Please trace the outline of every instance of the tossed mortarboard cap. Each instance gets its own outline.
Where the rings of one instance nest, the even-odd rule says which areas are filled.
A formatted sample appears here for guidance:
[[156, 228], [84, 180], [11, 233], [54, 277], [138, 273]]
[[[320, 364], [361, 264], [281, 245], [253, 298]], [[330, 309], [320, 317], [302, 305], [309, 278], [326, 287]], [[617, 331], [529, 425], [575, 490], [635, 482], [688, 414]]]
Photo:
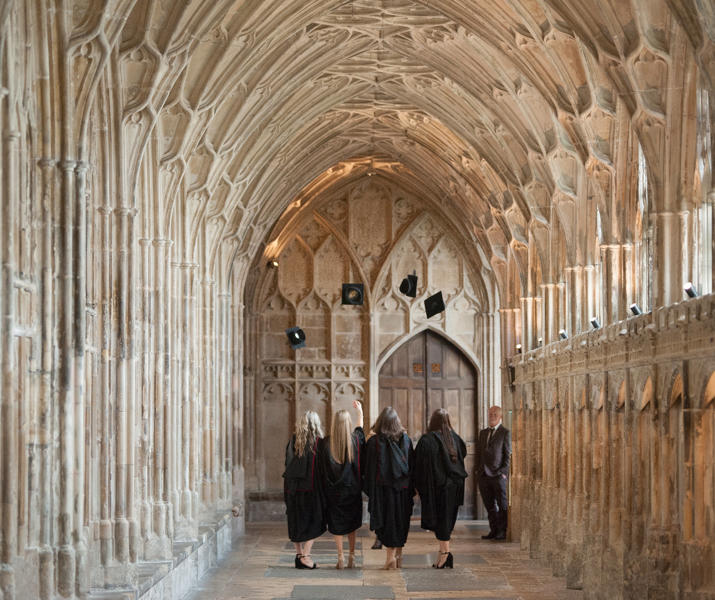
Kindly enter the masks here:
[[415, 297], [417, 290], [417, 283], [418, 279], [416, 274], [413, 273], [404, 278], [401, 283], [399, 289], [401, 293], [409, 297]]
[[285, 330], [287, 336], [291, 346], [294, 349], [305, 347], [306, 343], [305, 342], [306, 337], [304, 332], [301, 328], [297, 327], [293, 327]]
[[435, 294], [427, 298], [424, 302], [427, 319], [445, 310], [445, 306], [441, 290]]
[[362, 305], [364, 300], [364, 284], [360, 283], [342, 283], [342, 298], [341, 303], [344, 305]]

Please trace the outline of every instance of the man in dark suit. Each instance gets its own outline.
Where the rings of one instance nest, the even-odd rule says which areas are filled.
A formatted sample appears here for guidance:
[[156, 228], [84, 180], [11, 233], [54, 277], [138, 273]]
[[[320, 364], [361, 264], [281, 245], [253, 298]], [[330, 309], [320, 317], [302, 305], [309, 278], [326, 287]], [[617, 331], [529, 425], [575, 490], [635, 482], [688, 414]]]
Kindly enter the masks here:
[[501, 406], [491, 406], [488, 411], [488, 427], [480, 431], [477, 445], [476, 468], [479, 490], [488, 513], [490, 530], [488, 535], [482, 535], [483, 539], [506, 540], [508, 517], [507, 484], [511, 453], [511, 439], [510, 432], [501, 423]]

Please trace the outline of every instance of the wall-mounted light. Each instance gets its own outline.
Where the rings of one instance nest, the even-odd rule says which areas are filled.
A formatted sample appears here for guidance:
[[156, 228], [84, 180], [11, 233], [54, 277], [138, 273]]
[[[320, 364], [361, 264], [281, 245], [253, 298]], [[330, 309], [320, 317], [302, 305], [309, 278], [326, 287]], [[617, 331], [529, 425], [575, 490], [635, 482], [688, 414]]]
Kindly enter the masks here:
[[540, 336], [537, 340], [537, 347], [539, 347], [543, 346], [543, 338], [541, 337]]
[[521, 354], [522, 352], [522, 346], [521, 344], [517, 344], [516, 346], [516, 350], [517, 354]]
[[276, 259], [272, 259], [268, 261], [267, 266], [269, 268], [275, 269], [278, 268], [279, 264], [278, 260]]
[[698, 296], [697, 292], [692, 282], [687, 282], [684, 287], [685, 292], [690, 298], [694, 298]]
[[564, 329], [560, 329], [562, 330], [559, 330], [559, 335], [560, 339], [565, 340], [569, 337]]
[[632, 303], [629, 307], [630, 311], [635, 315], [640, 315], [642, 314], [642, 310], [640, 308], [637, 304], [638, 303]]
[[590, 320], [590, 322], [593, 328], [595, 329], [599, 329], [601, 326], [599, 321], [596, 317], [592, 317]]

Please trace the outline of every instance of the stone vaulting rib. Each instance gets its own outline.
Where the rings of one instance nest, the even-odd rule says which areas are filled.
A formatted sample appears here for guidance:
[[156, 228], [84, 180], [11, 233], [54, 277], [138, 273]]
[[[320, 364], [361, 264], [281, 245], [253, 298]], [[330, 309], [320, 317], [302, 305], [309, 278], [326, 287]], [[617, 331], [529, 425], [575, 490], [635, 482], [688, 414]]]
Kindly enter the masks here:
[[[675, 589], [708, 594], [714, 582], [703, 574], [713, 554], [712, 449], [712, 309], [713, 251], [712, 135], [715, 16], [707, 2], [674, 0], [173, 0], [0, 0], [0, 130], [2, 137], [0, 200], [0, 456], [1, 492], [0, 599], [82, 597], [103, 586], [139, 587], [146, 569], [183, 551], [177, 541], [205, 539], [203, 525], [235, 505], [243, 519], [246, 491], [271, 496], [274, 482], [260, 465], [275, 450], [267, 443], [304, 404], [330, 412], [354, 396], [377, 408], [375, 368], [395, 347], [424, 328], [436, 327], [467, 355], [479, 372], [477, 397], [513, 408], [516, 455], [514, 536], [599, 597], [636, 597], [638, 577], [652, 577], [653, 595]], [[398, 293], [401, 276], [418, 269], [422, 296], [444, 287], [448, 310], [442, 321], [428, 321]], [[366, 284], [366, 312], [345, 313], [333, 295], [340, 282], [352, 277]], [[301, 318], [316, 343], [297, 358], [276, 340]], [[684, 459], [675, 481], [648, 469], [644, 454], [656, 465]], [[525, 350], [510, 387], [501, 374], [519, 342]], [[544, 533], [566, 498], [576, 499], [566, 525]], [[632, 502], [626, 500], [629, 473], [648, 481]], [[297, 275], [264, 270], [268, 258], [281, 258]], [[706, 297], [681, 303], [688, 280]], [[272, 408], [287, 412], [284, 424], [261, 421]], [[609, 460], [618, 481], [610, 487], [603, 466]], [[666, 560], [675, 568], [656, 576], [652, 566]], [[624, 322], [634, 301], [646, 314]], [[604, 556], [599, 564], [583, 561], [584, 551]], [[559, 455], [564, 438], [577, 455]], [[599, 568], [619, 576], [599, 583]], [[604, 328], [588, 335], [595, 314]]]

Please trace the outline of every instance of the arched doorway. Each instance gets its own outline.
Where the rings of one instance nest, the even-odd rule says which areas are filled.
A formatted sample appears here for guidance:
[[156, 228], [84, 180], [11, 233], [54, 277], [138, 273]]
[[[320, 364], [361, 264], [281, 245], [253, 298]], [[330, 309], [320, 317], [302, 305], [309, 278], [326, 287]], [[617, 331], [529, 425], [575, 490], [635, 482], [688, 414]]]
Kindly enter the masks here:
[[383, 365], [379, 374], [379, 409], [392, 405], [397, 410], [409, 434], [415, 443], [426, 430], [428, 417], [436, 408], [444, 407], [448, 410], [453, 426], [467, 444], [468, 453], [465, 465], [469, 474], [465, 491], [465, 502], [459, 516], [484, 519], [482, 503], [476, 502], [476, 481], [473, 475], [475, 444], [479, 429], [476, 391], [477, 387], [477, 374], [472, 364], [458, 348], [441, 336], [431, 331], [423, 331], [407, 341], [394, 352]]

